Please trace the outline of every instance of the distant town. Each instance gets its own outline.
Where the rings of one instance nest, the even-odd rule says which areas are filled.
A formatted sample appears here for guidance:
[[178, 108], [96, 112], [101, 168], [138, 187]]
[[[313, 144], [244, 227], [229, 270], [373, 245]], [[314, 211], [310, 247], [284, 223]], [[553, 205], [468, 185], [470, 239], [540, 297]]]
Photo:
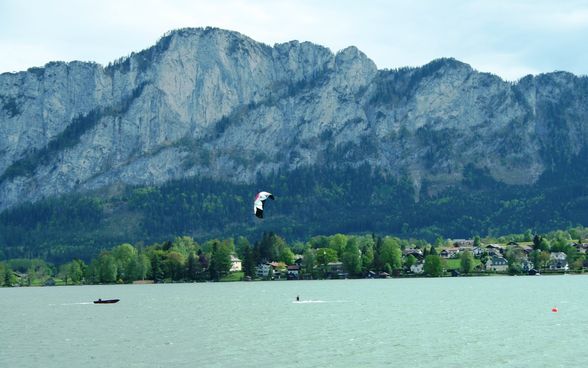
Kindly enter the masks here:
[[588, 267], [587, 257], [588, 243], [582, 241], [587, 232], [583, 227], [566, 231], [557, 231], [541, 236], [528, 233], [493, 239], [476, 237], [472, 239], [438, 239], [432, 244], [421, 240], [405, 239], [389, 236], [336, 234], [329, 236], [315, 236], [304, 242], [289, 243], [275, 233], [264, 233], [262, 238], [252, 244], [244, 237], [208, 240], [200, 244], [190, 237], [184, 236], [160, 243], [144, 246], [125, 243], [104, 251], [88, 262], [79, 259], [60, 265], [54, 265], [37, 258], [4, 260], [0, 262], [0, 284], [5, 287], [95, 284], [195, 282], [217, 281], [298, 280], [365, 278], [468, 276], [499, 275], [534, 275], [568, 273], [583, 273]]

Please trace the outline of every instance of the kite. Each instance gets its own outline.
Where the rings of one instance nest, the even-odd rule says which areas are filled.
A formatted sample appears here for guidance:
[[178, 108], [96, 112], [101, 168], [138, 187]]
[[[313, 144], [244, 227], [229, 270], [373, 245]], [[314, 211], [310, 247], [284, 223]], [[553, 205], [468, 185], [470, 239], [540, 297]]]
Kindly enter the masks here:
[[254, 212], [255, 216], [259, 218], [263, 218], [264, 203], [268, 198], [274, 201], [274, 197], [271, 193], [263, 191], [257, 194], [255, 198], [254, 205]]

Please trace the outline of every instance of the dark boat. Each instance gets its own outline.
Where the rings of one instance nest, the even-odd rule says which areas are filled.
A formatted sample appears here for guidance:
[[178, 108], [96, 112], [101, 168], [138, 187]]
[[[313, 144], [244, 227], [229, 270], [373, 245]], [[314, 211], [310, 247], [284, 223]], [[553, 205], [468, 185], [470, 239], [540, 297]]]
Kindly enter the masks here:
[[92, 302], [95, 304], [109, 304], [116, 303], [121, 299], [109, 299], [101, 300], [103, 299], [99, 299]]

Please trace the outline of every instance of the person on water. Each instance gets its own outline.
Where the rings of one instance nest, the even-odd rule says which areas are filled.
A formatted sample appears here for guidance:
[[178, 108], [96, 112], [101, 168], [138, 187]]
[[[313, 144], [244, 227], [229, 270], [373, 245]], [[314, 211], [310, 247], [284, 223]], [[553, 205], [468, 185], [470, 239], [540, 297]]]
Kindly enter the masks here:
[[299, 301], [300, 300], [298, 295], [296, 298], [296, 301]]

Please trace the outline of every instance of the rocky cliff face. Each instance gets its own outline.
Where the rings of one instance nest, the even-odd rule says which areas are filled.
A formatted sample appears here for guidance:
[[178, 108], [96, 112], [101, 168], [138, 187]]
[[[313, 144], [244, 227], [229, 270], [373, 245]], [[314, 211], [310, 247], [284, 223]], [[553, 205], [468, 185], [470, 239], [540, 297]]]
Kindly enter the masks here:
[[356, 166], [366, 163], [392, 175], [408, 175], [418, 189], [426, 179], [429, 192], [461, 183], [466, 165], [486, 171], [493, 179], [509, 184], [533, 184], [545, 171], [586, 154], [588, 134], [588, 79], [562, 72], [526, 77], [514, 84], [492, 75], [478, 72], [454, 59], [438, 59], [420, 68], [380, 70], [360, 51], [352, 46], [337, 53], [311, 43], [294, 41], [269, 47], [234, 32], [208, 28], [177, 30], [166, 35], [154, 46], [104, 67], [90, 62], [52, 63], [20, 73], [0, 74], [0, 211], [21, 203], [74, 191], [94, 190], [117, 184], [158, 184], [187, 176], [202, 176], [237, 182], [253, 182], [257, 174], [315, 165]]

